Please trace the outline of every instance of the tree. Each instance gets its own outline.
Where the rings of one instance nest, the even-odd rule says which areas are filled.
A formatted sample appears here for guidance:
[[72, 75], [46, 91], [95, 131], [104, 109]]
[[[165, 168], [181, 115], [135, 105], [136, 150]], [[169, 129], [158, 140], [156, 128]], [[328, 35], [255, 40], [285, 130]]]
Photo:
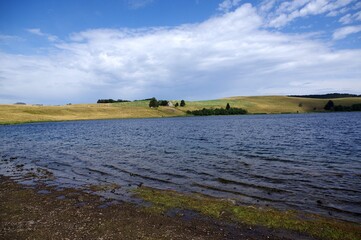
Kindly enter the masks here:
[[158, 102], [158, 106], [168, 106], [168, 101], [166, 100], [159, 100]]
[[226, 108], [227, 111], [231, 108], [229, 104], [230, 103], [227, 103]]
[[178, 101], [175, 105], [175, 107], [178, 107], [179, 105]]
[[361, 111], [361, 104], [353, 104], [351, 107], [352, 111]]
[[184, 100], [181, 100], [180, 106], [183, 107], [186, 105]]
[[154, 108], [154, 107], [158, 107], [159, 105], [157, 99], [153, 97], [153, 99], [152, 97], [149, 103], [149, 107]]
[[324, 109], [327, 110], [333, 110], [334, 108], [334, 104], [332, 100], [329, 100], [325, 106]]

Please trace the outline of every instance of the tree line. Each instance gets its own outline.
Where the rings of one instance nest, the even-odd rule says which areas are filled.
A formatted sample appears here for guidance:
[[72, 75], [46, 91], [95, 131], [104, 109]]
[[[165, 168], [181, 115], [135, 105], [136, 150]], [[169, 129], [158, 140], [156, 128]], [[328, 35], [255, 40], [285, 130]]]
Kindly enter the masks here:
[[331, 111], [341, 112], [344, 111], [361, 111], [361, 104], [354, 104], [350, 106], [337, 105], [336, 106], [332, 100], [329, 100], [326, 104], [324, 108], [324, 110]]
[[[157, 99], [153, 97], [154, 98], [151, 98], [149, 103], [149, 107], [153, 108], [161, 106], [169, 106], [169, 101], [165, 100], [157, 100]], [[184, 100], [181, 100], [180, 105], [178, 102], [173, 106], [177, 107], [179, 106], [184, 107], [186, 105]]]
[[240, 115], [249, 113], [247, 111], [247, 110], [240, 108], [234, 108], [230, 107], [229, 103], [227, 103], [226, 108], [222, 108], [208, 109], [204, 108], [200, 110], [188, 111], [186, 112], [189, 114], [190, 114], [197, 116], [201, 116], [220, 115]]
[[132, 101], [119, 99], [118, 100], [110, 99], [100, 99], [96, 102], [99, 103], [110, 103], [125, 102], [130, 102]]
[[339, 98], [357, 97], [361, 97], [361, 95], [352, 94], [344, 93], [330, 93], [326, 94], [322, 94], [304, 95], [288, 95], [288, 97], [292, 97], [309, 98], [322, 99]]

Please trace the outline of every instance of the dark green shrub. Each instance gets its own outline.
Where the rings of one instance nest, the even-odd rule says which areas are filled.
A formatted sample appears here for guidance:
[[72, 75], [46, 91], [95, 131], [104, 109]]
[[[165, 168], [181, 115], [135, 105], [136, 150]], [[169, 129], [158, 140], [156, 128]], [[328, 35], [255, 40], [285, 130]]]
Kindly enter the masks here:
[[158, 107], [159, 105], [157, 99], [153, 97], [153, 99], [152, 97], [149, 103], [149, 107], [154, 108], [154, 107]]
[[184, 100], [181, 100], [180, 106], [183, 107], [186, 105]]
[[229, 104], [230, 103], [227, 103], [226, 108], [226, 110], [229, 110], [231, 108]]
[[324, 108], [326, 110], [333, 110], [334, 108], [334, 104], [332, 100], [329, 100], [326, 104]]

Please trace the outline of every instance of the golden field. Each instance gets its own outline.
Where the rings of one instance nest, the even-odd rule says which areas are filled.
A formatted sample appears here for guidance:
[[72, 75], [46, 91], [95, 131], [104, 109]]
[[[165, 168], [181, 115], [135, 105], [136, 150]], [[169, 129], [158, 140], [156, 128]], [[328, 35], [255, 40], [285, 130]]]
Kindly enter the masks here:
[[[266, 114], [289, 113], [298, 113], [317, 112], [322, 111], [328, 99], [322, 99], [300, 98], [281, 96], [257, 96], [253, 97], [233, 97], [215, 100], [197, 101], [186, 101], [186, 107], [168, 107], [148, 108], [148, 101], [138, 101], [121, 103], [103, 104], [78, 104], [58, 106], [44, 106], [22, 105], [0, 105], [0, 124], [12, 124], [33, 122], [56, 121], [83, 120], [108, 119], [143, 118], [172, 117], [185, 116], [187, 110], [195, 110], [205, 108], [216, 108], [225, 107], [228, 102], [233, 107], [244, 108], [251, 114], [257, 114], [262, 113]], [[332, 99], [336, 105], [342, 105], [349, 106], [356, 103], [361, 103], [361, 97], [355, 98], [344, 98]], [[174, 100], [173, 103], [178, 102]]]

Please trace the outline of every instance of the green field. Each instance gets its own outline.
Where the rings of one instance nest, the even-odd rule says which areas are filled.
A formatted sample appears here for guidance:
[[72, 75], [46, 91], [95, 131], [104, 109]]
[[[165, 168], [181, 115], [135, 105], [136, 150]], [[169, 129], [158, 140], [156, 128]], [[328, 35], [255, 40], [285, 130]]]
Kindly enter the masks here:
[[[256, 97], [233, 97], [221, 99], [201, 101], [186, 101], [186, 107], [168, 107], [148, 108], [148, 101], [141, 101], [106, 104], [79, 104], [59, 106], [43, 106], [21, 105], [0, 105], [0, 124], [12, 124], [33, 122], [54, 121], [83, 120], [107, 119], [140, 118], [171, 117], [185, 116], [187, 110], [196, 110], [204, 108], [216, 108], [225, 107], [228, 102], [233, 107], [244, 108], [251, 114], [255, 114], [264, 113], [268, 114], [287, 113], [302, 113], [323, 111], [323, 108], [328, 100], [324, 99], [298, 98], [282, 96], [258, 96]], [[356, 103], [361, 103], [361, 97], [355, 98], [344, 98], [332, 99], [336, 105], [342, 105], [349, 106]], [[174, 103], [181, 101], [172, 101]]]

